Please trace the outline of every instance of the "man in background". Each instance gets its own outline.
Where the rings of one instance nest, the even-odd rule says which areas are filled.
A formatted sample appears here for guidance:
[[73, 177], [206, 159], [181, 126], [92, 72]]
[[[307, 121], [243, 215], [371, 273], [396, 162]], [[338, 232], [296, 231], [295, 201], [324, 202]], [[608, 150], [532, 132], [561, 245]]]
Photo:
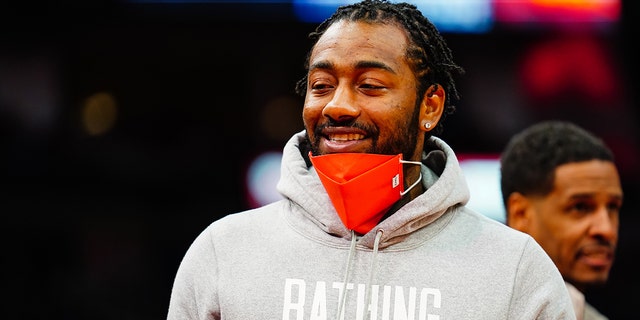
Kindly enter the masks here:
[[587, 289], [606, 284], [613, 263], [618, 238], [619, 214], [623, 201], [623, 193], [619, 176], [612, 152], [601, 139], [572, 123], [563, 121], [546, 121], [533, 125], [512, 137], [501, 155], [501, 189], [506, 212], [506, 225], [529, 234], [539, 243], [555, 263], [562, 275], [570, 292], [578, 320], [609, 319], [584, 300]]

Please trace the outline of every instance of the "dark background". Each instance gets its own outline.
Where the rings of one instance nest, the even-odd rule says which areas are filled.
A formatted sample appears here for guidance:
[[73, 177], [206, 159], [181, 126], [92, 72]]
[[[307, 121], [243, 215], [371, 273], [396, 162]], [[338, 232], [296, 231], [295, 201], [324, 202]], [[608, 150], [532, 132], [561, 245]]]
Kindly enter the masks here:
[[[173, 277], [187, 246], [212, 220], [251, 207], [244, 185], [245, 170], [251, 158], [263, 151], [280, 150], [291, 134], [302, 129], [301, 99], [293, 93], [294, 84], [301, 76], [304, 57], [310, 45], [306, 37], [315, 25], [296, 22], [286, 4], [141, 4], [93, 1], [91, 5], [26, 3], [0, 6], [0, 181], [0, 193], [2, 269], [0, 283], [6, 298], [2, 317], [14, 319], [165, 319]], [[456, 113], [447, 119], [444, 138], [459, 153], [497, 154], [512, 134], [538, 119], [557, 118], [572, 120], [604, 137], [618, 157], [626, 198], [621, 217], [618, 257], [607, 286], [589, 293], [588, 300], [612, 319], [637, 319], [633, 292], [640, 284], [633, 262], [640, 251], [640, 221], [637, 216], [640, 175], [638, 168], [638, 61], [637, 36], [638, 6], [631, 0], [623, 2], [622, 20], [612, 30], [594, 33], [593, 39], [608, 51], [618, 82], [611, 91], [568, 89], [553, 95], [530, 95], [520, 86], [522, 60], [533, 45], [559, 39], [560, 43], [573, 37], [544, 29], [515, 29], [498, 26], [486, 34], [445, 34], [457, 61], [468, 71], [458, 84], [463, 97]], [[84, 128], [83, 112], [89, 99], [99, 93], [108, 93], [115, 101], [117, 117], [105, 132], [91, 133]], [[578, 48], [565, 62], [578, 59], [585, 53]], [[572, 78], [599, 76], [589, 72]]]

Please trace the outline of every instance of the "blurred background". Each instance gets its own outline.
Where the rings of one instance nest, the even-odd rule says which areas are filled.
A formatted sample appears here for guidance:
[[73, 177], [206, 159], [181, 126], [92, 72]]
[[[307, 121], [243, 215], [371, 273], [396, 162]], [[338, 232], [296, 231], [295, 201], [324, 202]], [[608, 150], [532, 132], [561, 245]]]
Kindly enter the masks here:
[[[0, 7], [0, 192], [2, 272], [0, 282], [6, 298], [5, 318], [18, 319], [165, 319], [173, 278], [182, 257], [191, 242], [208, 224], [227, 214], [251, 208], [278, 198], [273, 189], [279, 172], [279, 153], [290, 135], [302, 129], [302, 98], [294, 94], [294, 84], [303, 74], [303, 61], [311, 44], [306, 35], [343, 1], [96, 1], [85, 4], [4, 2]], [[638, 2], [631, 0], [455, 0], [413, 1], [437, 25], [453, 50], [454, 57], [467, 73], [458, 81], [462, 99], [455, 114], [447, 119], [443, 137], [457, 151], [469, 176], [474, 207], [498, 220], [502, 219], [496, 158], [512, 134], [542, 119], [569, 119], [603, 137], [616, 154], [626, 198], [622, 211], [618, 254], [608, 286], [588, 293], [590, 302], [613, 319], [636, 319], [635, 295], [629, 293], [640, 285], [640, 279], [633, 262], [640, 252], [640, 219], [636, 213], [640, 206], [638, 78]]]

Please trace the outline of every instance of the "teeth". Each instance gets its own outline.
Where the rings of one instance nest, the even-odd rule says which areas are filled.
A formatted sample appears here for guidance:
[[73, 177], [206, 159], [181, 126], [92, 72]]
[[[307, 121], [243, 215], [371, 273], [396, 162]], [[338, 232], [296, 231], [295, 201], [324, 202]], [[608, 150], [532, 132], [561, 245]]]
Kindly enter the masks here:
[[329, 136], [330, 140], [335, 141], [342, 141], [359, 140], [364, 138], [364, 135], [360, 134], [340, 134], [336, 135], [333, 135]]

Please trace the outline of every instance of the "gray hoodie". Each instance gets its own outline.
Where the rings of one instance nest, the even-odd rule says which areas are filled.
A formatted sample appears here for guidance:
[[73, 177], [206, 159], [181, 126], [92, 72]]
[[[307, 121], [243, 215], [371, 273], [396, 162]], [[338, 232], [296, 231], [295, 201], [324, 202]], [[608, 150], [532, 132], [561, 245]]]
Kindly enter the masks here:
[[357, 237], [343, 225], [313, 167], [308, 167], [300, 151], [305, 132], [299, 132], [288, 141], [284, 149], [278, 190], [286, 199], [259, 208], [228, 215], [212, 223], [193, 242], [179, 266], [171, 294], [167, 319], [284, 320], [364, 319], [379, 320], [544, 319], [575, 319], [570, 297], [561, 276], [551, 260], [531, 237], [464, 207], [469, 198], [469, 191], [453, 150], [438, 137], [431, 137], [429, 142], [433, 150], [423, 160], [422, 173], [426, 191], [380, 223], [368, 233]]

